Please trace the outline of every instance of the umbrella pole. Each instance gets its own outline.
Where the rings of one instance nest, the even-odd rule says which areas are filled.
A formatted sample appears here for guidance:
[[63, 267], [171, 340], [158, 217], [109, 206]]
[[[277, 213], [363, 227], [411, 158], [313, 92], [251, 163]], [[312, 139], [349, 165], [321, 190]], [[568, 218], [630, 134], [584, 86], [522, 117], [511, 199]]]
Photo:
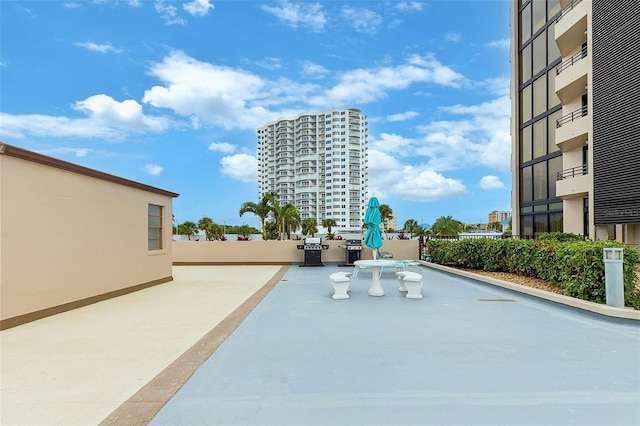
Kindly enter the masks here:
[[377, 249], [372, 249], [372, 252], [373, 260], [377, 260]]

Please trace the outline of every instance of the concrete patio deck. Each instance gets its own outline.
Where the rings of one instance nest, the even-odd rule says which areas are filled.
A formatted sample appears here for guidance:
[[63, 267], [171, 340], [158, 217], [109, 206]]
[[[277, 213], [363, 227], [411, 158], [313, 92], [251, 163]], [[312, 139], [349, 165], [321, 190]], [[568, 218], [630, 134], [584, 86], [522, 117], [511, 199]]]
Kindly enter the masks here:
[[[409, 268], [424, 275], [423, 300], [407, 300], [397, 291], [398, 283], [393, 273], [385, 271], [381, 281], [386, 293], [384, 297], [367, 296], [370, 274], [362, 271], [351, 285], [350, 300], [332, 300], [328, 275], [343, 269], [331, 264], [321, 268], [253, 266], [175, 267], [174, 282], [39, 321], [2, 332], [2, 424], [98, 424], [136, 424], [183, 425], [199, 424], [250, 425], [486, 425], [640, 425], [640, 325], [636, 322], [611, 320], [426, 267]], [[239, 284], [216, 268], [241, 268], [248, 281]], [[130, 333], [136, 332], [119, 347], [104, 337]], [[211, 268], [206, 277], [225, 277], [215, 285], [205, 285], [200, 268]], [[244, 322], [240, 311], [224, 331], [218, 328], [244, 305]], [[223, 287], [231, 301], [224, 308], [217, 286]], [[180, 389], [184, 378], [175, 379], [184, 369], [194, 373]], [[163, 314], [172, 316], [162, 323]]]

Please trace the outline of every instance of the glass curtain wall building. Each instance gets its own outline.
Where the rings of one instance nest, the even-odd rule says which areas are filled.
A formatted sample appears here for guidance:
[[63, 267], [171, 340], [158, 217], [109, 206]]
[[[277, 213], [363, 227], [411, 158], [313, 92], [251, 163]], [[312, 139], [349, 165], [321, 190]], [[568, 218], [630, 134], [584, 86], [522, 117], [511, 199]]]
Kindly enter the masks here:
[[536, 236], [546, 232], [561, 231], [584, 235], [592, 239], [615, 239], [633, 245], [640, 244], [640, 99], [640, 55], [636, 54], [640, 40], [640, 2], [620, 2], [615, 4], [602, 0], [514, 0], [511, 13], [512, 43], [512, 156], [513, 187], [512, 200], [514, 235]]
[[542, 0], [534, 1], [516, 0], [512, 8], [512, 138], [513, 142], [512, 157], [513, 192], [512, 196], [513, 228], [514, 235], [533, 236], [543, 233], [563, 230], [563, 210], [562, 201], [556, 194], [556, 175], [562, 168], [562, 153], [556, 143], [556, 120], [562, 116], [562, 105], [555, 91], [556, 66], [561, 62], [561, 56], [555, 38], [556, 15], [561, 11], [560, 0]]

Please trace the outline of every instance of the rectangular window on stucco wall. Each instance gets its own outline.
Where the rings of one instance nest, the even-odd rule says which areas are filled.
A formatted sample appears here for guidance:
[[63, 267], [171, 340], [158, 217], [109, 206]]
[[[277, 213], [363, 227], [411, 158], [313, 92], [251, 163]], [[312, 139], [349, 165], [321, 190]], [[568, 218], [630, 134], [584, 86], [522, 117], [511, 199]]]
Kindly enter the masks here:
[[163, 224], [162, 217], [163, 207], [158, 205], [150, 204], [148, 206], [148, 250], [160, 250], [163, 248], [162, 239], [163, 235], [162, 222]]

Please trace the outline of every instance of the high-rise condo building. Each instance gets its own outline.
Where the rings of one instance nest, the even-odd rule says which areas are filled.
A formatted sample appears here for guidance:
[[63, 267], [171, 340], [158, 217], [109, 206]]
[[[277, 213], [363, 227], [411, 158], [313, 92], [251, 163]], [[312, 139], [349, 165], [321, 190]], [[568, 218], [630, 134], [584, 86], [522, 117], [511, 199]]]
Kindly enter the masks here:
[[496, 222], [502, 222], [512, 216], [512, 213], [509, 211], [499, 211], [495, 210], [488, 214], [488, 223], [490, 224]]
[[593, 239], [615, 239], [634, 245], [640, 244], [640, 54], [640, 2], [633, 1], [579, 0], [513, 0], [511, 13], [512, 63], [512, 206], [514, 235], [533, 236], [546, 232], [559, 231], [581, 234]]
[[257, 128], [258, 177], [259, 197], [269, 192], [276, 192], [281, 203], [290, 203], [296, 206], [302, 219], [315, 218], [320, 227], [322, 220], [330, 218], [336, 221], [338, 231], [361, 232], [367, 199], [367, 177], [368, 140], [366, 116], [358, 109], [351, 108], [301, 114], [294, 118], [280, 119]]

